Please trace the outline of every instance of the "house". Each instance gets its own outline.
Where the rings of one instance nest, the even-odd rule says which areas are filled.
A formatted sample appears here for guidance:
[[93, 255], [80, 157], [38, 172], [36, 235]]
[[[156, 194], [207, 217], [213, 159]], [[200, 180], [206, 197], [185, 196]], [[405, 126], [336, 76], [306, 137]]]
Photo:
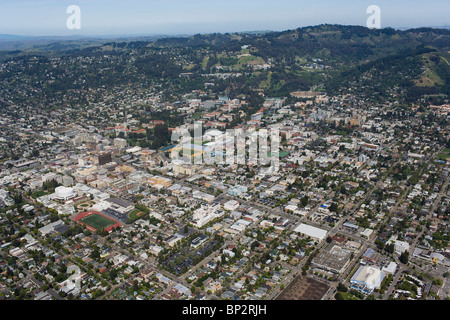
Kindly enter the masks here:
[[160, 273], [159, 273], [155, 275], [157, 276], [156, 277], [160, 282], [165, 284], [168, 285], [172, 283], [172, 280]]

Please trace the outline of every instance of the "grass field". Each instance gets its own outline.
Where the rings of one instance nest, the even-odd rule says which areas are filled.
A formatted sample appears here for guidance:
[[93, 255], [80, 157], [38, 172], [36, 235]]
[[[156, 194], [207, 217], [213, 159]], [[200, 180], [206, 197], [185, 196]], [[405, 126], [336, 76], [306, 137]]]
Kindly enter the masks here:
[[130, 211], [129, 218], [130, 220], [134, 220], [136, 219], [143, 214], [144, 214], [144, 212], [138, 209], [136, 209], [131, 212]]
[[97, 230], [105, 229], [108, 227], [116, 224], [116, 222], [109, 219], [98, 214], [91, 214], [79, 220], [82, 222], [92, 227]]
[[442, 152], [436, 157], [436, 159], [441, 160], [447, 160], [445, 159], [450, 158], [450, 148], [444, 148]]

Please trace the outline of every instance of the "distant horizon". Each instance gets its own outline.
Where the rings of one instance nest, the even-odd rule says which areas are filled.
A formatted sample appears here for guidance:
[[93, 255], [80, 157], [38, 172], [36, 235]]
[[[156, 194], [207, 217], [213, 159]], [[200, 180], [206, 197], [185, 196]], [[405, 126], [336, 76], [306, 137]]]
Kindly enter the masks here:
[[[182, 34], [187, 35], [200, 34], [250, 32], [261, 30], [274, 32], [324, 24], [331, 24], [365, 26], [369, 15], [366, 11], [369, 6], [375, 4], [381, 8], [381, 28], [406, 29], [425, 27], [449, 26], [450, 1], [444, 0], [436, 0], [426, 3], [416, 0], [410, 0], [406, 5], [403, 1], [373, 0], [319, 0], [314, 2], [299, 0], [240, 0], [147, 0], [95, 0], [0, 0], [0, 34], [35, 37], [64, 37], [68, 36], [99, 37], [142, 36], [165, 35], [171, 36]], [[66, 10], [71, 4], [80, 7], [81, 19], [80, 29], [67, 29], [66, 22], [70, 15]]]
[[[108, 38], [136, 37], [145, 37], [168, 36], [172, 37], [175, 36], [192, 36], [198, 34], [204, 35], [217, 33], [217, 34], [250, 33], [257, 33], [280, 32], [311, 27], [316, 27], [322, 25], [358, 26], [367, 27], [363, 25], [337, 24], [322, 23], [313, 25], [301, 26], [293, 28], [278, 30], [269, 29], [265, 30], [256, 30], [234, 31], [212, 32], [183, 33], [171, 32], [173, 33], [139, 33], [117, 34], [76, 34], [54, 35], [41, 35], [19, 34], [0, 33], [0, 41], [1, 37], [34, 38]], [[386, 29], [391, 28], [395, 30], [404, 31], [423, 28], [444, 29], [450, 30], [450, 25], [444, 25], [442, 26], [428, 26], [406, 27], [391, 27], [387, 26], [380, 29]]]

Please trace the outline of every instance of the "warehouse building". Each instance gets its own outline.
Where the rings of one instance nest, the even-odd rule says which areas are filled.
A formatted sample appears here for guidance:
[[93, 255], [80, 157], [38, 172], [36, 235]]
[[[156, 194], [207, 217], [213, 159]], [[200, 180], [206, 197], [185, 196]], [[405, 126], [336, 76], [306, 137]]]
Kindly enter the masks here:
[[366, 294], [370, 294], [375, 289], [379, 288], [386, 274], [377, 267], [373, 266], [360, 266], [353, 276], [350, 281], [351, 283], [351, 287]]
[[310, 237], [316, 240], [320, 241], [324, 239], [326, 237], [327, 231], [322, 229], [305, 224], [302, 223], [294, 229], [294, 231]]

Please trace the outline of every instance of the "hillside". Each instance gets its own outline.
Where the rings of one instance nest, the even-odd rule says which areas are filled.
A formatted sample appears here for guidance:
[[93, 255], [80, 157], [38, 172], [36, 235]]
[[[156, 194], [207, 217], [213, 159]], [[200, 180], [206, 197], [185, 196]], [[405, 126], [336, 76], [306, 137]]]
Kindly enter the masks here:
[[[25, 50], [0, 51], [0, 59], [7, 61], [18, 61], [24, 64], [23, 70], [16, 66], [2, 70], [0, 77], [9, 83], [20, 71], [28, 74], [27, 83], [41, 83], [39, 90], [44, 90], [43, 96], [53, 99], [56, 94], [69, 90], [93, 89], [133, 83], [137, 85], [162, 84], [167, 91], [166, 98], [175, 101], [182, 95], [197, 89], [204, 89], [206, 82], [215, 83], [211, 93], [235, 96], [241, 94], [253, 95], [255, 91], [263, 91], [266, 96], [289, 96], [292, 91], [316, 89], [335, 93], [344, 89], [363, 90], [370, 97], [395, 93], [411, 102], [424, 97], [443, 100], [449, 94], [450, 30], [425, 28], [405, 30], [383, 29], [370, 29], [360, 26], [318, 25], [279, 32], [204, 34], [182, 37], [168, 37], [146, 40], [139, 38], [126, 39], [63, 41], [41, 44]], [[29, 66], [26, 62], [37, 55], [40, 65]], [[220, 74], [235, 74], [240, 76], [220, 77]], [[50, 61], [55, 57], [62, 60], [57, 64]], [[15, 79], [16, 84], [23, 83]]]

